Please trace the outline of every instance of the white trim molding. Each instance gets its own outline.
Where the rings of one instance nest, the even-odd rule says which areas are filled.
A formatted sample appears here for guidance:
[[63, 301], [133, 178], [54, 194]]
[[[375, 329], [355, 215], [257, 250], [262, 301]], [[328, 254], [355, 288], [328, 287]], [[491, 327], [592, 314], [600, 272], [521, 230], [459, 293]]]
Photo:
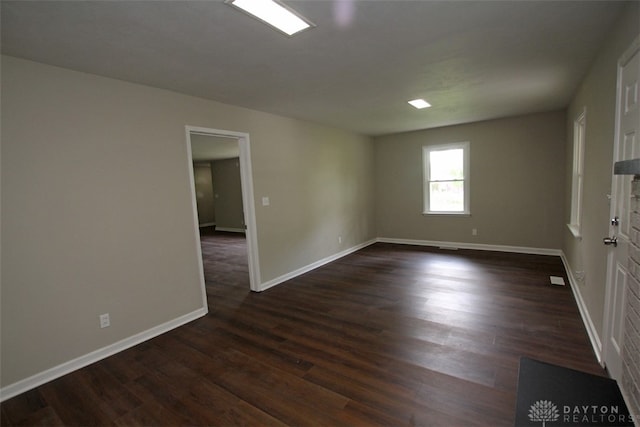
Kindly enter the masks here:
[[[471, 214], [470, 207], [470, 141], [458, 142], [434, 145], [425, 145], [422, 147], [423, 155], [423, 215], [449, 215], [458, 216], [456, 215], [468, 216]], [[440, 151], [448, 151], [450, 150], [462, 150], [463, 158], [463, 177], [460, 179], [447, 179], [443, 182], [461, 181], [463, 185], [463, 211], [452, 211], [432, 210], [430, 183], [439, 181], [431, 179], [431, 162], [430, 158], [432, 153]]]
[[529, 254], [544, 255], [561, 256], [561, 250], [557, 249], [539, 248], [501, 245], [493, 245], [457, 242], [450, 242], [423, 240], [403, 239], [379, 237], [376, 242], [423, 246], [428, 246], [449, 249], [467, 249], [488, 251], [507, 252]]
[[582, 296], [578, 282], [573, 274], [573, 271], [563, 251], [560, 256], [569, 280], [570, 286], [580, 313], [581, 317], [595, 354], [598, 361], [601, 366], [604, 366], [602, 343], [598, 332], [592, 320], [588, 309]]
[[598, 362], [603, 365], [602, 345], [600, 337], [591, 317], [588, 309], [581, 294], [578, 283], [573, 274], [567, 259], [563, 251], [559, 249], [535, 248], [527, 247], [496, 245], [490, 245], [467, 243], [434, 241], [390, 238], [378, 237], [377, 242], [435, 247], [447, 249], [469, 249], [518, 253], [544, 255], [559, 256], [562, 261], [569, 280], [571, 289], [584, 325]]
[[222, 227], [216, 227], [216, 231], [227, 232], [241, 233], [245, 233], [245, 229], [241, 228]]
[[[260, 284], [258, 291], [263, 291], [358, 251], [378, 242], [385, 243], [436, 247], [450, 249], [466, 249], [543, 255], [560, 256], [566, 270], [574, 297], [598, 361], [602, 364], [602, 347], [599, 335], [593, 323], [564, 253], [558, 249], [537, 248], [514, 246], [477, 244], [469, 243], [389, 238], [379, 237], [362, 243]], [[206, 306], [199, 309], [97, 350], [64, 363], [0, 389], [0, 402], [22, 393], [132, 347], [183, 325], [206, 315], [208, 311]]]
[[134, 335], [59, 365], [4, 387], [0, 389], [0, 402], [8, 399], [87, 366], [167, 332], [206, 315], [208, 311], [206, 307], [204, 307]]
[[364, 248], [377, 242], [376, 238], [355, 246], [307, 265], [298, 269], [275, 278], [261, 284], [260, 291], [263, 291], [308, 272], [348, 255]]
[[254, 291], [259, 291], [261, 279], [257, 235], [257, 227], [256, 222], [250, 144], [250, 137], [248, 133], [216, 129], [193, 126], [185, 125], [187, 152], [188, 170], [190, 182], [190, 196], [192, 200], [192, 205], [194, 221], [194, 231], [196, 243], [197, 259], [200, 275], [203, 298], [206, 306], [206, 293], [201, 251], [199, 230], [197, 216], [197, 207], [193, 177], [193, 162], [191, 148], [191, 134], [210, 136], [219, 136], [236, 139], [238, 143], [242, 198], [246, 230], [242, 230], [246, 233], [250, 288]]

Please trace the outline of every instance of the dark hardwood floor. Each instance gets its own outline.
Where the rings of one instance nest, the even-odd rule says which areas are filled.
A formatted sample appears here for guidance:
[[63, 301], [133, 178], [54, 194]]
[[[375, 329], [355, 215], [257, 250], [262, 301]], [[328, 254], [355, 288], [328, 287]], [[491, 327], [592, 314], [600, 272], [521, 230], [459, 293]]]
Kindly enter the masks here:
[[215, 231], [213, 227], [201, 228], [201, 243], [205, 280], [208, 285], [221, 285], [229, 288], [236, 287], [242, 290], [249, 290], [250, 287], [249, 278], [246, 239], [243, 233], [223, 232]]
[[460, 250], [456, 251], [379, 243], [261, 293], [250, 293], [244, 239], [234, 234], [205, 233], [202, 239], [210, 313], [206, 317], [2, 403], [2, 425], [104, 425], [335, 426], [513, 426], [519, 357], [527, 356], [600, 375], [606, 375], [596, 361], [569, 287], [550, 286], [549, 275], [566, 276], [559, 257]]

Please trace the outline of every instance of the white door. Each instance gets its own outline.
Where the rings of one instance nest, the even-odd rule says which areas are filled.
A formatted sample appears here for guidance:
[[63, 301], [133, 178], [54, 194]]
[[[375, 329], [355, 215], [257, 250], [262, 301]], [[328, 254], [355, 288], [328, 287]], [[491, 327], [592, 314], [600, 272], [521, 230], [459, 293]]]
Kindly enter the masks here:
[[[604, 362], [611, 376], [616, 379], [620, 379], [622, 366], [621, 355], [624, 327], [627, 282], [629, 275], [627, 267], [631, 229], [630, 214], [633, 209], [631, 194], [631, 182], [634, 176], [626, 175], [613, 175], [612, 183], [611, 216], [610, 235], [603, 242], [609, 246], [607, 288], [605, 306], [603, 354]], [[640, 71], [639, 39], [638, 38], [620, 60], [618, 68], [618, 78], [616, 118], [616, 134], [614, 146], [614, 161], [628, 160], [640, 157], [640, 139], [638, 135], [640, 124], [640, 110], [638, 106]]]

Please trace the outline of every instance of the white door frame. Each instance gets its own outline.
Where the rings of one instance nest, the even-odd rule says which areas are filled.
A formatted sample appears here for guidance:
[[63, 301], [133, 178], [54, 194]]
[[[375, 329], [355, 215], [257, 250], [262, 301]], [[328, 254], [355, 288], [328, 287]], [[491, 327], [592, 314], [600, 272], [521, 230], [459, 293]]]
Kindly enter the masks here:
[[192, 202], [194, 231], [196, 240], [199, 271], [205, 307], [207, 306], [206, 293], [199, 227], [193, 170], [193, 159], [191, 145], [191, 134], [219, 137], [233, 138], [238, 140], [241, 183], [244, 218], [246, 229], [247, 248], [250, 289], [257, 292], [261, 290], [261, 279], [259, 265], [259, 261], [253, 185], [250, 149], [250, 137], [248, 133], [192, 126], [185, 126], [186, 137], [188, 166], [190, 181], [190, 195]]
[[[617, 354], [621, 351], [614, 342], [614, 327], [617, 322], [624, 328], [624, 305], [621, 312], [614, 310], [616, 301], [616, 290], [614, 280], [613, 270], [616, 269], [614, 258], [614, 251], [609, 251], [607, 262], [607, 275], [605, 295], [603, 326], [603, 333], [602, 346], [603, 344], [602, 362], [603, 366]], [[616, 109], [614, 144], [614, 163], [619, 157], [620, 141], [621, 128], [620, 130], [621, 114], [620, 108], [622, 97], [622, 74], [623, 68], [640, 49], [640, 36], [637, 36], [629, 47], [621, 56], [617, 64]], [[616, 213], [616, 208], [617, 200], [615, 200], [617, 192], [617, 186], [620, 185], [620, 180], [613, 175], [613, 164], [612, 167], [611, 219]], [[617, 380], [620, 374], [619, 367], [609, 367], [610, 374]], [[625, 295], [618, 295], [626, 306]], [[625, 176], [620, 179], [626, 179], [631, 180], [632, 176]], [[621, 273], [628, 277], [628, 272], [625, 271]]]

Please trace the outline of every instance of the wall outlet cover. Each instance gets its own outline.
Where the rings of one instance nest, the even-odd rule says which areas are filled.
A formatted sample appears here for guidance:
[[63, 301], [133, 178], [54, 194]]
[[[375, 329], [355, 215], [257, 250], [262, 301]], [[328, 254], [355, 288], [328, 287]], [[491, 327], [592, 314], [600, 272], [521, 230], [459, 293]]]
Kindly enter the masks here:
[[104, 313], [106, 314], [102, 314], [99, 316], [100, 322], [100, 326], [101, 328], [105, 328], [110, 326], [110, 317], [108, 313]]

